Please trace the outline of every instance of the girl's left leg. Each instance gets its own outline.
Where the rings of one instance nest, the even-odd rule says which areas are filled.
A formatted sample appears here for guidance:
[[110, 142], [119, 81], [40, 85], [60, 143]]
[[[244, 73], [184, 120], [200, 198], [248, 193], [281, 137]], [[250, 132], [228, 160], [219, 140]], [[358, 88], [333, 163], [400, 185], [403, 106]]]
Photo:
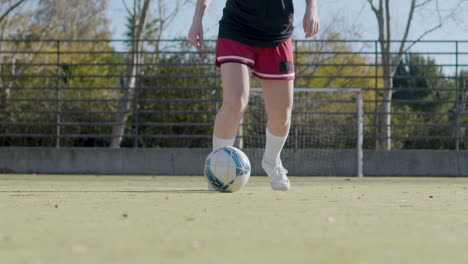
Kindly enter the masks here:
[[286, 141], [291, 123], [291, 115], [293, 103], [293, 80], [271, 80], [261, 79], [265, 103], [265, 107], [268, 118], [266, 133], [266, 139], [265, 152], [262, 161], [262, 166], [267, 173], [270, 179], [271, 187], [275, 190], [280, 190], [287, 191], [290, 187], [290, 183], [286, 175], [287, 171], [283, 168], [280, 157], [281, 152]]

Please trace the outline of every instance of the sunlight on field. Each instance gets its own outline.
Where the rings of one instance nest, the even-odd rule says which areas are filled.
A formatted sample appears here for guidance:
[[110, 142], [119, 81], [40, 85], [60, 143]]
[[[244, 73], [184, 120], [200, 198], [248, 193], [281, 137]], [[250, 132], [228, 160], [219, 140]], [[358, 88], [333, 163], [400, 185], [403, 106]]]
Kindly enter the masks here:
[[306, 263], [467, 263], [466, 239], [468, 235], [468, 178], [307, 178], [292, 177], [292, 190], [288, 192], [273, 192], [265, 177], [253, 177], [244, 189], [234, 194], [208, 192], [203, 177], [161, 176], [152, 177], [132, 176], [86, 176], [0, 175], [0, 263], [29, 263], [33, 264], [64, 263]]

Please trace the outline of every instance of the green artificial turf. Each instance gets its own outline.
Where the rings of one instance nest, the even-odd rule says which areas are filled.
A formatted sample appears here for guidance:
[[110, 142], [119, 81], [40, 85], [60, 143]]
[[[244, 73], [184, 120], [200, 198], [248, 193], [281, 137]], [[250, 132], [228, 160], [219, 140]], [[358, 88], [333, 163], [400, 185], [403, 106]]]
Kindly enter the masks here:
[[389, 178], [291, 177], [292, 189], [288, 192], [271, 191], [267, 177], [251, 177], [247, 186], [237, 193], [222, 193], [206, 191], [206, 184], [202, 176], [107, 176], [53, 175], [0, 175], [0, 263], [15, 264], [84, 263], [88, 264], [125, 263], [204, 263], [266, 263], [340, 263], [372, 264], [393, 263], [468, 263], [468, 178]]

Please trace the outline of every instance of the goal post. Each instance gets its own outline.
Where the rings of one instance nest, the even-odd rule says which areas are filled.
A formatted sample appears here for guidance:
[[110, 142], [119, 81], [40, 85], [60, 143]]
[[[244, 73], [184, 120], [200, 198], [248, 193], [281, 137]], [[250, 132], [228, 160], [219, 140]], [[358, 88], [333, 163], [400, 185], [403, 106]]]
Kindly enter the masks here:
[[[345, 176], [352, 176], [363, 177], [363, 106], [362, 89], [358, 88], [295, 88], [292, 122], [289, 136], [281, 156], [284, 166], [290, 171], [290, 175]], [[261, 167], [260, 163], [265, 143], [265, 128], [267, 121], [261, 88], [252, 88], [248, 107], [242, 120], [238, 135], [238, 146], [246, 152], [251, 158], [253, 173], [261, 174]]]

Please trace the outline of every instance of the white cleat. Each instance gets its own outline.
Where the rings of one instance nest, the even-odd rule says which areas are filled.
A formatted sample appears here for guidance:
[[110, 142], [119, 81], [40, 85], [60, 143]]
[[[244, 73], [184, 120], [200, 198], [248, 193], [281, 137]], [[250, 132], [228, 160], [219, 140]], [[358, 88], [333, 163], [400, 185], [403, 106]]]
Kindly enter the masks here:
[[269, 177], [271, 186], [273, 190], [285, 191], [289, 190], [291, 185], [289, 180], [286, 174], [287, 174], [288, 171], [283, 167], [280, 159], [276, 160], [276, 162], [270, 162], [263, 158], [262, 161], [262, 166], [265, 171]]

